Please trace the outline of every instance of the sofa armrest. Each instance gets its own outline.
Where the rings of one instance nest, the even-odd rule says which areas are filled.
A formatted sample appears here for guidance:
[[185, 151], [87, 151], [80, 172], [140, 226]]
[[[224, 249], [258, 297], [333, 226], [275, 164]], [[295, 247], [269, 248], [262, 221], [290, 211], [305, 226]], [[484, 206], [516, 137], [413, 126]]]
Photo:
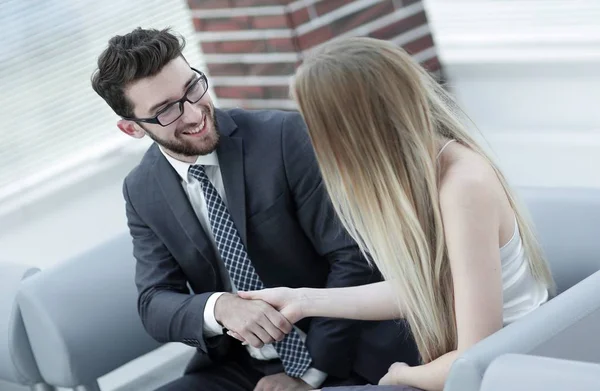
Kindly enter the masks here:
[[523, 318], [476, 344], [457, 359], [451, 368], [444, 391], [478, 391], [485, 372], [492, 361], [502, 354], [511, 353], [525, 354], [592, 362], [600, 362], [600, 340], [595, 336], [600, 328], [600, 272], [598, 272], [551, 300]]
[[484, 376], [481, 391], [561, 391], [565, 390], [574, 391], [593, 391], [600, 390], [600, 365], [596, 364], [543, 357], [514, 354], [507, 354], [499, 357], [492, 362]]
[[23, 385], [33, 385], [43, 381], [34, 358], [24, 326], [20, 309], [17, 303], [16, 298], [23, 280], [39, 272], [38, 268], [0, 260], [0, 379]]
[[134, 281], [135, 261], [132, 254], [131, 237], [123, 235], [77, 257], [59, 264], [25, 281], [17, 298], [34, 354], [43, 377], [52, 385], [72, 388], [82, 385], [95, 383], [96, 379], [134, 359], [157, 348], [159, 344], [151, 338], [143, 328], [137, 312], [137, 293]]

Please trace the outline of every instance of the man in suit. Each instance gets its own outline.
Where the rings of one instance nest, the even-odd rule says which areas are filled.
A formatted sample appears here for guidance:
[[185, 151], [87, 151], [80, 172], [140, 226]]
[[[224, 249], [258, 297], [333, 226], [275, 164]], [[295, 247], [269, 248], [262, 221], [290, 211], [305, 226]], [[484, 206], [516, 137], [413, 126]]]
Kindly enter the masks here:
[[[416, 362], [416, 351], [393, 322], [363, 322], [324, 318], [308, 319], [293, 326], [280, 313], [262, 301], [242, 300], [234, 292], [276, 286], [336, 287], [366, 284], [381, 278], [368, 264], [354, 243], [343, 230], [328, 199], [302, 118], [298, 113], [274, 111], [217, 110], [210, 101], [207, 76], [191, 67], [182, 55], [183, 41], [167, 31], [137, 29], [123, 36], [115, 36], [98, 59], [98, 68], [91, 81], [95, 90], [122, 119], [116, 124], [123, 133], [139, 139], [147, 135], [155, 141], [138, 165], [125, 179], [123, 188], [128, 224], [133, 240], [140, 316], [147, 331], [160, 342], [181, 342], [197, 348], [197, 353], [181, 378], [160, 390], [307, 390], [327, 385], [376, 383], [393, 361]], [[237, 332], [250, 344], [245, 347], [226, 333]]]

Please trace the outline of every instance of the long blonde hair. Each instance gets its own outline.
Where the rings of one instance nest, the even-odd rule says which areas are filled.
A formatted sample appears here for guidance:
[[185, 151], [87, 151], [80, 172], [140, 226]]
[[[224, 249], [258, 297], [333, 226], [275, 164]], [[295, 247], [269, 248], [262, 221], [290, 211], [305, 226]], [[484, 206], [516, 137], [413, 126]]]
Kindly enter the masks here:
[[524, 212], [517, 203], [504, 177], [492, 160], [468, 133], [463, 125], [459, 109], [439, 84], [402, 49], [389, 42], [368, 38], [356, 37], [332, 41], [310, 56], [299, 68], [292, 85], [292, 93], [307, 124], [326, 187], [342, 223], [361, 249], [377, 266], [386, 280], [393, 280], [398, 301], [414, 336], [423, 362], [429, 362], [444, 354], [457, 348], [457, 334], [454, 310], [453, 286], [438, 198], [438, 171], [435, 163], [440, 137], [453, 139], [484, 157], [494, 169], [514, 210], [533, 276], [552, 290], [552, 277]]

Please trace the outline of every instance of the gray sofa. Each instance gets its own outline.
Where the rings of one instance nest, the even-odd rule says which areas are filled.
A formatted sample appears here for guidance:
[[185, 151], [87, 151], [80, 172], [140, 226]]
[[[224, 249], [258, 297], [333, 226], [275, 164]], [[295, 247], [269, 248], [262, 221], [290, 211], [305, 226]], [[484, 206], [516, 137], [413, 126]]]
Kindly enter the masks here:
[[[81, 390], [100, 390], [96, 379], [159, 346], [145, 332], [137, 315], [134, 279], [135, 261], [132, 256], [131, 239], [125, 234], [74, 259], [67, 261], [23, 281], [17, 298], [34, 355], [41, 374], [46, 382], [55, 386], [74, 388]], [[497, 357], [506, 353], [521, 353], [600, 362], [600, 342], [593, 336], [600, 327], [600, 273], [582, 281], [600, 268], [600, 190], [572, 189], [519, 189], [533, 216], [544, 248], [550, 261], [560, 292], [566, 291], [533, 313], [479, 343], [460, 357], [452, 368], [445, 391], [478, 391], [488, 365]]]
[[20, 265], [5, 261], [0, 261], [0, 380], [10, 384], [28, 387], [34, 391], [49, 391], [55, 389], [44, 382], [34, 358], [24, 325], [20, 309], [17, 303], [16, 298], [23, 280], [39, 272], [38, 268], [25, 265]]
[[600, 190], [588, 189], [521, 189], [520, 193], [531, 213], [542, 245], [551, 266], [553, 275], [557, 283], [558, 295], [537, 310], [480, 342], [460, 356], [453, 364], [444, 391], [478, 391], [487, 368], [494, 359], [503, 354], [512, 353], [535, 355], [591, 362], [600, 362], [600, 339], [596, 337], [600, 328], [600, 271], [600, 228]]
[[132, 255], [132, 243], [129, 235], [122, 235], [84, 254], [34, 276], [23, 283], [17, 298], [34, 355], [43, 378], [50, 384], [61, 387], [75, 388], [79, 391], [100, 390], [97, 379], [124, 364], [157, 348], [160, 344], [153, 340], [145, 331], [138, 316], [136, 304], [137, 294], [134, 282], [135, 261]]
[[507, 354], [499, 357], [492, 362], [484, 376], [481, 391], [592, 391], [600, 391], [600, 365], [596, 364], [534, 356], [515, 354]]

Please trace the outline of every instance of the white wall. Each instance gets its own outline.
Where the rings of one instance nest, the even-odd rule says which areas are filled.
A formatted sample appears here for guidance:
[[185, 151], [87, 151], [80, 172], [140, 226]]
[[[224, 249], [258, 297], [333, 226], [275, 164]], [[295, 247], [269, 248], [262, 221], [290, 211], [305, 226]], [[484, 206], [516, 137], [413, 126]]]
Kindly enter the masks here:
[[124, 212], [124, 204], [121, 192], [122, 179], [140, 158], [140, 152], [125, 155], [99, 172], [61, 189], [0, 217], [0, 260], [4, 260], [35, 265], [44, 268], [76, 255], [118, 234], [127, 230]]
[[564, 1], [560, 0], [497, 0], [493, 1], [471, 0], [424, 0], [441, 60], [451, 88], [463, 108], [484, 134], [498, 157], [499, 162], [512, 183], [526, 185], [600, 187], [600, 177], [594, 168], [600, 166], [600, 75], [598, 71], [600, 67], [600, 2], [593, 0]]
[[596, 71], [600, 66], [600, 61], [593, 63], [543, 63], [447, 64], [445, 70], [450, 82], [450, 86], [462, 107], [481, 131], [495, 153], [508, 178], [516, 185], [600, 187], [600, 177], [595, 168], [600, 167], [600, 111], [596, 107], [600, 101], [600, 77]]

